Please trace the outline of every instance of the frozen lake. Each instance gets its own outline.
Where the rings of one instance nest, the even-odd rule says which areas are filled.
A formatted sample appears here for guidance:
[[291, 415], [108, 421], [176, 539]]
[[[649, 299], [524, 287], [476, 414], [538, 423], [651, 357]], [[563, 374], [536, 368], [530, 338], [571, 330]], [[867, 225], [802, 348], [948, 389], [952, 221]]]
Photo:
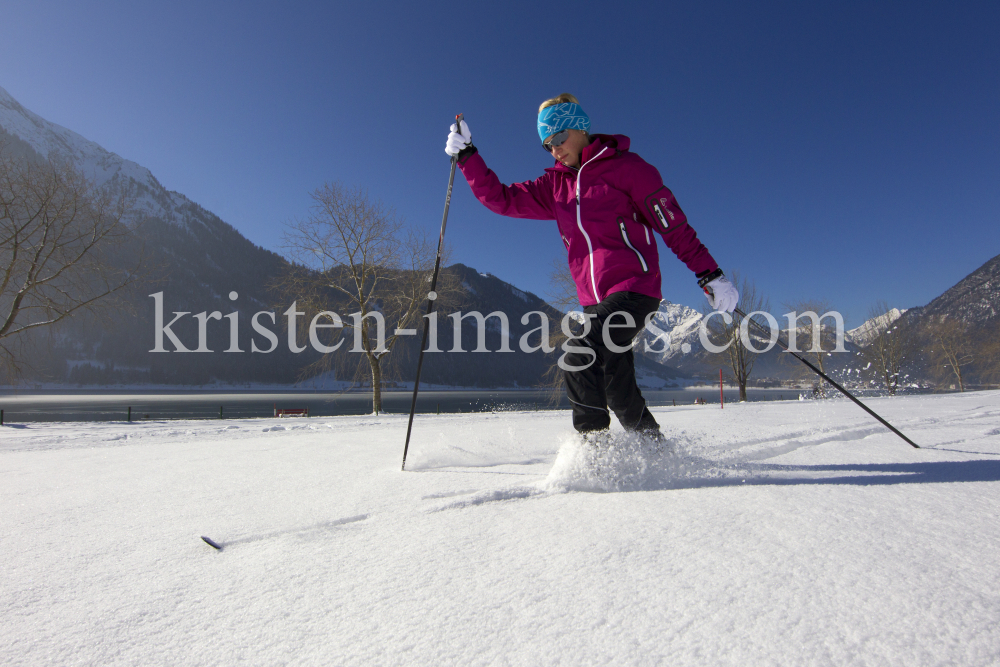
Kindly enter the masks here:
[[[310, 391], [263, 392], [249, 391], [127, 391], [103, 392], [53, 390], [49, 391], [0, 394], [0, 404], [6, 422], [69, 421], [126, 421], [131, 407], [132, 421], [142, 420], [220, 418], [236, 418], [269, 417], [275, 408], [308, 408], [312, 417], [370, 414], [371, 410], [371, 394], [360, 392], [345, 393]], [[558, 402], [551, 402], [549, 392], [537, 390], [420, 390], [416, 409], [420, 413], [462, 413], [501, 410], [535, 410], [568, 409], [569, 405], [561, 392]], [[642, 391], [650, 406], [666, 406], [692, 404], [697, 397], [718, 405], [719, 393], [718, 387]], [[383, 391], [383, 411], [392, 414], [409, 414], [413, 390]], [[799, 390], [786, 389], [750, 389], [747, 394], [750, 401], [797, 399]], [[738, 391], [726, 388], [725, 396], [726, 403], [738, 401]]]

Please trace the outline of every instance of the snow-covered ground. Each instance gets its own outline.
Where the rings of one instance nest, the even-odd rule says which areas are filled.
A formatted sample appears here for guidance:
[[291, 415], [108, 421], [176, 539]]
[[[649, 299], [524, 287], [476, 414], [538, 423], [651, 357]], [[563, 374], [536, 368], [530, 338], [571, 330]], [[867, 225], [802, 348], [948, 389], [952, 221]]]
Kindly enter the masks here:
[[[354, 665], [808, 665], [985, 665], [1000, 661], [1000, 392], [871, 400], [870, 405], [926, 449], [914, 450], [847, 401], [779, 402], [655, 409], [654, 413], [674, 440], [674, 452], [656, 454], [619, 437], [613, 450], [597, 453], [574, 444], [565, 411], [418, 416], [405, 473], [399, 470], [406, 420], [398, 416], [115, 424], [49, 423], [0, 428], [0, 664], [9, 665], [349, 664]], [[199, 539], [203, 534], [223, 544], [218, 552]]]

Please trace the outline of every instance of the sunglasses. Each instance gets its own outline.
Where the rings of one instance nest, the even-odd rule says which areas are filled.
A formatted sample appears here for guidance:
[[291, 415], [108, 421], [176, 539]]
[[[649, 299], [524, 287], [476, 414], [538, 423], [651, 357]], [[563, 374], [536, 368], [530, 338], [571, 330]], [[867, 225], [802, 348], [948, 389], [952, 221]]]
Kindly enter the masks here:
[[557, 147], [563, 144], [569, 137], [569, 130], [566, 129], [551, 136], [547, 141], [543, 142], [543, 148], [547, 151], [551, 153], [554, 147]]

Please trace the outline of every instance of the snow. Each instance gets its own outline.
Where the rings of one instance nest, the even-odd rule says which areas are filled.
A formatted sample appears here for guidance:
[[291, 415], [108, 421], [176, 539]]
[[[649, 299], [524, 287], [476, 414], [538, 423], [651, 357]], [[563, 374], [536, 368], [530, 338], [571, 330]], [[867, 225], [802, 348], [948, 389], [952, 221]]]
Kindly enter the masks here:
[[[416, 417], [406, 471], [399, 471], [406, 416], [123, 423], [32, 423], [0, 427], [0, 600], [4, 613], [0, 663], [8, 665], [67, 664], [176, 664], [521, 665], [996, 664], [1000, 659], [1000, 530], [1000, 392], [871, 399], [868, 404], [924, 448], [915, 451], [846, 400], [794, 401], [652, 409], [674, 446], [662, 452], [618, 434], [602, 452], [583, 448], [575, 441], [566, 412], [507, 412]], [[203, 534], [223, 545], [218, 552], [199, 539]]]
[[513, 285], [509, 285], [510, 290], [514, 295], [527, 303], [531, 303], [529, 297], [527, 293], [514, 287]]

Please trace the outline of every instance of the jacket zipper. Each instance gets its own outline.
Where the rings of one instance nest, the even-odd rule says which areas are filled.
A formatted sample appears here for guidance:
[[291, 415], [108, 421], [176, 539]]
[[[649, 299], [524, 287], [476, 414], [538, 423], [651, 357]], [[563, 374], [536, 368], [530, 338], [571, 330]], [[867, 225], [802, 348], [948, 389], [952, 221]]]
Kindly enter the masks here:
[[642, 255], [631, 243], [627, 233], [625, 223], [623, 219], [619, 217], [618, 221], [622, 237], [625, 243], [636, 255], [642, 267], [643, 273], [648, 272], [648, 267]]
[[606, 151], [608, 147], [605, 147], [596, 155], [585, 163], [583, 163], [577, 172], [577, 176], [575, 190], [577, 221], [578, 227], [584, 236], [588, 246], [588, 256], [590, 267], [590, 274], [593, 292], [598, 303], [601, 301], [596, 285], [596, 281], [594, 269], [593, 250], [591, 239], [584, 229], [582, 223], [580, 203], [580, 176], [584, 167], [592, 161], [596, 159]]
[[659, 204], [653, 204], [653, 208], [660, 221], [664, 231], [664, 233], [670, 229], [669, 224], [661, 209]]

